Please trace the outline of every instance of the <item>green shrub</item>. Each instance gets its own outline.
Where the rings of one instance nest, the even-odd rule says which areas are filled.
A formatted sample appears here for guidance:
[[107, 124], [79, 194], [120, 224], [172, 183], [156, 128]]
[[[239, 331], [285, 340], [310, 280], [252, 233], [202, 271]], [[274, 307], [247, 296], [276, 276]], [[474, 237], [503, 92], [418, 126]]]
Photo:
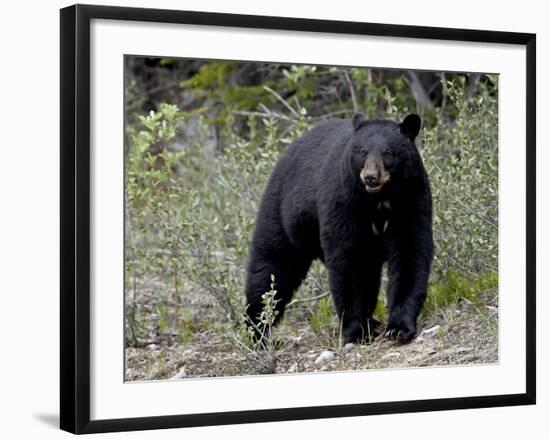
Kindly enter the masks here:
[[[434, 264], [434, 274], [440, 278], [453, 271], [469, 275], [485, 272], [497, 272], [498, 265], [498, 101], [486, 85], [480, 83], [479, 94], [470, 99], [466, 99], [466, 85], [462, 79], [446, 83], [448, 97], [457, 110], [457, 115], [453, 122], [445, 121], [440, 114], [438, 124], [431, 130], [424, 129], [422, 154], [431, 182], [434, 211], [434, 237], [436, 244]], [[491, 87], [496, 87], [497, 81], [496, 76], [491, 83]]]

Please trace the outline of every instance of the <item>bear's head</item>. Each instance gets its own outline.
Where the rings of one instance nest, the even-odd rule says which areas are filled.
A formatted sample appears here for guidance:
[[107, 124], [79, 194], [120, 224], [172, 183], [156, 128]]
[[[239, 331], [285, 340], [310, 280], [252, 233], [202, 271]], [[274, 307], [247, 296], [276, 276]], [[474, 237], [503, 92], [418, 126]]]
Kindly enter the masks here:
[[416, 148], [414, 141], [420, 130], [421, 120], [417, 114], [410, 114], [400, 123], [389, 120], [367, 120], [361, 114], [357, 113], [352, 117], [353, 133], [351, 140], [351, 159], [352, 171], [359, 179], [367, 194], [377, 194], [385, 188], [399, 186], [408, 178], [419, 174], [421, 165], [420, 157]]

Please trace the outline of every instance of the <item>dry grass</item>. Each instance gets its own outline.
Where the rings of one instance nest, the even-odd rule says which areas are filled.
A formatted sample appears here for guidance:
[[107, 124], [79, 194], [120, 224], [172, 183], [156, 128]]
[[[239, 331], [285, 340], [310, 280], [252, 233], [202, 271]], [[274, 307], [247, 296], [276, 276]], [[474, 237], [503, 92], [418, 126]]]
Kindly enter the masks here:
[[[494, 363], [498, 361], [498, 308], [495, 294], [484, 298], [483, 304], [477, 306], [466, 300], [461, 300], [434, 311], [420, 320], [418, 335], [411, 343], [403, 345], [380, 337], [370, 344], [342, 346], [334, 326], [319, 334], [314, 333], [308, 319], [309, 310], [305, 307], [290, 310], [284, 321], [274, 332], [274, 336], [281, 344], [275, 365], [276, 373], [304, 373], [332, 371], [460, 365]], [[220, 323], [218, 311], [208, 294], [195, 287], [188, 290], [180, 307], [179, 329], [174, 329], [169, 290], [154, 279], [150, 279], [140, 285], [140, 301], [136, 305], [141, 314], [143, 343], [137, 347], [127, 347], [125, 380], [131, 381], [169, 379], [177, 374], [181, 378], [234, 376], [257, 374], [257, 359], [252, 355], [242, 355], [231, 340], [232, 329], [229, 323]], [[331, 361], [315, 363], [321, 353], [328, 350], [335, 354]], [[169, 311], [159, 313], [159, 302]]]

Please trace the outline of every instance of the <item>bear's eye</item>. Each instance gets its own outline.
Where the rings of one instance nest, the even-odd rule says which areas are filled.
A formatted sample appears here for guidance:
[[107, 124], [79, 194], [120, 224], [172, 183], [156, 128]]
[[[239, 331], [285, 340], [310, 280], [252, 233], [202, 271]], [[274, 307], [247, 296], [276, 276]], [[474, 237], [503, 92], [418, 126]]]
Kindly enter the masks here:
[[384, 158], [386, 158], [390, 159], [394, 157], [394, 152], [390, 150], [385, 150], [383, 154]]

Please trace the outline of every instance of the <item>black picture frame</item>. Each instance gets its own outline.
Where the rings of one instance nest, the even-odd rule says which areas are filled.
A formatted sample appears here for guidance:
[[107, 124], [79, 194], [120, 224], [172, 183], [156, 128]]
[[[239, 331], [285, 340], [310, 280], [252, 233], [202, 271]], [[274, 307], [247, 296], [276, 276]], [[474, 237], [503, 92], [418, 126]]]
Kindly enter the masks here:
[[[60, 428], [75, 434], [181, 427], [338, 417], [536, 404], [535, 258], [536, 254], [535, 218], [536, 180], [535, 168], [536, 114], [536, 34], [520, 33], [306, 19], [300, 18], [259, 16], [102, 6], [74, 5], [60, 10], [60, 63], [61, 201], [60, 344]], [[94, 19], [121, 20], [315, 32], [454, 41], [512, 44], [526, 46], [526, 159], [527, 163], [526, 224], [526, 358], [526, 393], [488, 396], [292, 408], [216, 413], [187, 414], [120, 419], [90, 420], [90, 142], [90, 22]]]

